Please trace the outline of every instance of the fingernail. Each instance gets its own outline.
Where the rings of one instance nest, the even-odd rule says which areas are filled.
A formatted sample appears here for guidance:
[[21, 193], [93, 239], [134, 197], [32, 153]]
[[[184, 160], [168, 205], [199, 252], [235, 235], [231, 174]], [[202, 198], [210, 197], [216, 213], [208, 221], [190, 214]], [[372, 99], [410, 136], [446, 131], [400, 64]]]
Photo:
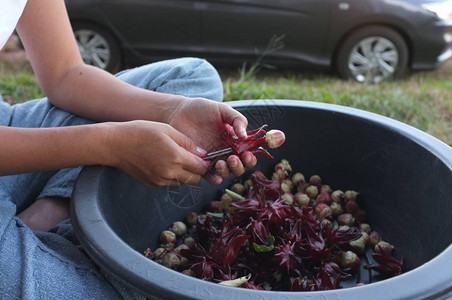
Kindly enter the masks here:
[[204, 157], [207, 153], [208, 152], [204, 149], [198, 146], [196, 146], [196, 152], [200, 155], [198, 156]]
[[241, 127], [243, 128], [240, 128], [240, 134], [243, 138], [247, 138], [247, 133], [245, 129], [246, 128]]
[[234, 159], [232, 159], [229, 164], [231, 168], [232, 167], [233, 168], [237, 166], [238, 164], [236, 160]]

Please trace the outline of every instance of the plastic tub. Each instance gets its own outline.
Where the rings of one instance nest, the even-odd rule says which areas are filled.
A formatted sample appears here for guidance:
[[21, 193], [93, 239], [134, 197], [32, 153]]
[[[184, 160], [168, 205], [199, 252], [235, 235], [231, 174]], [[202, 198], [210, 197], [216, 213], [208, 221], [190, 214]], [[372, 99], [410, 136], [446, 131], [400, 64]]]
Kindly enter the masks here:
[[[248, 117], [252, 129], [264, 124], [285, 131], [288, 140], [281, 148], [273, 149], [274, 160], [261, 156], [256, 169], [270, 175], [275, 164], [282, 158], [288, 159], [294, 169], [307, 175], [318, 174], [334, 188], [353, 189], [360, 192], [360, 204], [366, 210], [369, 222], [385, 239], [396, 246], [395, 256], [406, 257], [405, 274], [382, 280], [373, 272], [362, 270], [340, 290], [309, 292], [289, 292], [259, 291], [223, 286], [190, 277], [164, 267], [146, 258], [142, 252], [149, 247], [156, 249], [158, 234], [176, 220], [184, 220], [188, 212], [202, 210], [207, 202], [218, 197], [222, 189], [229, 186], [230, 179], [220, 186], [212, 186], [204, 182], [197, 186], [146, 188], [117, 169], [98, 166], [84, 168], [74, 190], [71, 214], [75, 231], [88, 255], [102, 268], [126, 284], [142, 292], [151, 299], [269, 299], [341, 299], [445, 299], [452, 296], [452, 148], [431, 136], [405, 124], [372, 113], [336, 105], [290, 100], [235, 101], [230, 104]], [[359, 281], [368, 283], [359, 287], [348, 287]]]

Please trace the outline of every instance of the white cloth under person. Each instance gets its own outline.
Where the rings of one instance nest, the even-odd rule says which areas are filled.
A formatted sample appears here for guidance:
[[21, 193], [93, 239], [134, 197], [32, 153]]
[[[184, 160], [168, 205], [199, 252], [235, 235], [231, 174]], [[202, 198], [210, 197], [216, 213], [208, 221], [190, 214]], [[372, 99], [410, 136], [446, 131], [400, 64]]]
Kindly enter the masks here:
[[26, 4], [27, 0], [0, 0], [0, 51], [6, 43], [13, 32], [17, 24]]

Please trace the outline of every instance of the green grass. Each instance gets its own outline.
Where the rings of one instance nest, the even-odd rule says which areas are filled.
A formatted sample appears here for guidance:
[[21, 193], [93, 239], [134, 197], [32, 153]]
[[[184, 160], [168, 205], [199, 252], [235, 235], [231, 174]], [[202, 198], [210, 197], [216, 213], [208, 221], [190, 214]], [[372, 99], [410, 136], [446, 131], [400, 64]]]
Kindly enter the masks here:
[[452, 146], [452, 101], [451, 97], [452, 85], [452, 63], [449, 63], [436, 71], [412, 73], [397, 81], [387, 82], [377, 85], [366, 85], [348, 81], [344, 81], [333, 75], [322, 73], [315, 73], [262, 71], [251, 75], [239, 70], [234, 73], [230, 71], [222, 73], [225, 89], [225, 101], [231, 101], [241, 99], [291, 99], [329, 103], [353, 107], [380, 114], [403, 122], [428, 133], [447, 143]]
[[[260, 70], [255, 68], [248, 69], [220, 70], [224, 83], [225, 101], [231, 101], [242, 99], [291, 99], [329, 103], [353, 107], [380, 114], [400, 121], [415, 127], [432, 135], [452, 146], [452, 74], [452, 61], [436, 71], [412, 73], [398, 81], [388, 82], [377, 85], [365, 85], [349, 81], [344, 81], [335, 76], [326, 73]], [[15, 103], [44, 96], [28, 65], [14, 66], [0, 63], [0, 90], [5, 101]]]
[[31, 99], [43, 97], [44, 95], [32, 71], [30, 66], [24, 63], [14, 64], [4, 63], [0, 63], [0, 91], [4, 101], [13, 104], [22, 102]]

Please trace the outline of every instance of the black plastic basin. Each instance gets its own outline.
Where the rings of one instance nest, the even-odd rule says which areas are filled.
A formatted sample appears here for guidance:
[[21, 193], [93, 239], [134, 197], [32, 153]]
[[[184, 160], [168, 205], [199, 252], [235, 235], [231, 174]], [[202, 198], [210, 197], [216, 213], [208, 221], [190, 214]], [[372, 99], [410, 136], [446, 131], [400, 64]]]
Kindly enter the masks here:
[[[361, 271], [354, 280], [369, 283], [359, 287], [345, 287], [339, 290], [316, 292], [303, 292], [304, 299], [445, 299], [452, 296], [452, 148], [431, 136], [405, 124], [371, 113], [341, 106], [309, 102], [280, 100], [232, 102], [232, 106], [241, 111], [248, 117], [251, 129], [266, 123], [271, 128], [284, 130], [288, 141], [280, 148], [272, 150], [275, 160], [262, 156], [256, 168], [270, 175], [276, 162], [283, 158], [288, 159], [294, 169], [307, 175], [318, 174], [334, 188], [353, 189], [360, 192], [360, 204], [366, 210], [369, 224], [397, 248], [394, 256], [406, 258], [405, 273], [393, 278], [381, 280], [373, 272]], [[204, 182], [197, 186], [185, 186], [174, 188], [145, 188], [118, 169], [96, 166], [83, 168], [74, 192], [71, 212], [74, 228], [86, 251], [102, 268], [128, 285], [141, 291], [151, 299], [263, 299], [300, 299], [302, 292], [285, 292], [259, 291], [223, 286], [190, 277], [164, 267], [144, 257], [143, 252], [147, 247], [156, 248], [158, 234], [176, 220], [185, 220], [187, 213], [194, 211], [201, 212], [208, 201], [214, 200], [231, 181], [226, 181], [222, 186], [212, 186]]]

